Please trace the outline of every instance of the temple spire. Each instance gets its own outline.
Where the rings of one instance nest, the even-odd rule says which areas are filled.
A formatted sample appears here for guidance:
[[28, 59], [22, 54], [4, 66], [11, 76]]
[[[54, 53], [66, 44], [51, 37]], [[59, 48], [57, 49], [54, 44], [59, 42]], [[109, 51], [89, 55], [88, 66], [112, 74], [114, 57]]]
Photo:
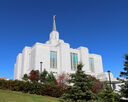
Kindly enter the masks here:
[[52, 31], [56, 31], [56, 29], [55, 18], [56, 15], [54, 15], [53, 18], [53, 26]]

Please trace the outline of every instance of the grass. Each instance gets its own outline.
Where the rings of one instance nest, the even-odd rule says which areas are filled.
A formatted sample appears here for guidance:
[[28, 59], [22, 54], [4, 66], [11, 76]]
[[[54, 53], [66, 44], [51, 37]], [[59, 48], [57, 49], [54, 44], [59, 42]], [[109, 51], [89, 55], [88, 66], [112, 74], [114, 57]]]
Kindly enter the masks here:
[[46, 96], [40, 96], [23, 93], [21, 93], [5, 90], [0, 90], [0, 102], [58, 102], [59, 99]]

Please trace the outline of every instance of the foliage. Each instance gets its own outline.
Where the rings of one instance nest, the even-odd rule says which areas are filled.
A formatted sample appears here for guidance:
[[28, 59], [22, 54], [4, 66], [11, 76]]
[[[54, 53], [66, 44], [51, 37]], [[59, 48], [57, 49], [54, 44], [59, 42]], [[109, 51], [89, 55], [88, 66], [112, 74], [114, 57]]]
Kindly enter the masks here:
[[123, 67], [124, 71], [120, 73], [120, 77], [124, 77], [127, 81], [128, 79], [128, 54], [125, 55], [125, 56], [124, 69]]
[[100, 92], [99, 92], [97, 96], [98, 102], [119, 102], [120, 101], [120, 97], [118, 93], [114, 93], [112, 89], [110, 87], [106, 81], [104, 89]]
[[121, 87], [120, 92], [122, 97], [124, 97], [128, 98], [128, 54], [125, 55], [124, 67], [123, 70], [125, 70], [120, 73], [120, 77], [124, 77], [124, 80], [122, 79], [119, 80], [123, 83], [120, 87]]
[[94, 83], [92, 87], [92, 92], [96, 94], [103, 89], [103, 83], [99, 81], [99, 80], [94, 77], [89, 75], [90, 78], [92, 78], [90, 79], [94, 81]]
[[56, 79], [52, 72], [50, 72], [46, 78], [46, 83], [57, 84]]
[[122, 97], [124, 97], [128, 98], [128, 81], [126, 81], [119, 87], [121, 87], [120, 92]]
[[46, 84], [43, 84], [42, 88], [43, 86], [43, 93], [42, 94], [54, 97], [59, 97], [66, 92], [66, 89], [58, 85], [53, 84], [49, 83], [44, 83]]
[[46, 95], [55, 97], [59, 97], [66, 92], [66, 89], [58, 85], [50, 83], [44, 84], [36, 82], [32, 82], [26, 81], [28, 82], [16, 80], [0, 80], [0, 89], [8, 89], [14, 91], [18, 91], [26, 93], [41, 95]]
[[67, 81], [69, 78], [69, 74], [62, 73], [62, 74], [58, 76], [57, 83], [59, 85], [63, 87], [66, 86], [67, 82]]
[[28, 75], [26, 74], [25, 73], [22, 79], [25, 81], [28, 81]]
[[1, 79], [0, 80], [0, 89], [8, 89], [9, 87], [8, 88], [8, 84], [7, 80]]
[[12, 80], [9, 81], [10, 85], [10, 90], [15, 91], [22, 91], [23, 85], [23, 81], [15, 80], [14, 81]]
[[40, 78], [41, 82], [45, 82], [44, 83], [46, 82], [46, 78], [48, 73], [44, 68], [44, 71], [40, 74]]
[[63, 100], [61, 101], [68, 102], [85, 102], [93, 99], [94, 97], [94, 93], [93, 95], [92, 89], [93, 81], [89, 78], [90, 77], [83, 72], [85, 71], [82, 71], [82, 69], [83, 65], [81, 64], [80, 63], [77, 67], [77, 69], [76, 73], [70, 75], [71, 78], [68, 80], [69, 84], [73, 84], [67, 87], [68, 93], [64, 94], [62, 97]]
[[37, 82], [35, 82], [31, 83], [31, 85], [29, 87], [29, 92], [30, 94], [34, 94], [41, 95], [42, 93], [42, 89], [41, 88], [42, 84]]
[[40, 75], [38, 70], [33, 70], [29, 73], [29, 77], [28, 78], [33, 82], [38, 82], [40, 79]]
[[24, 76], [25, 77], [21, 78], [25, 80], [28, 81], [28, 79], [32, 82], [38, 82], [39, 81], [45, 83], [52, 83], [57, 84], [56, 79], [53, 73], [52, 72], [48, 73], [44, 68], [44, 71], [41, 73], [39, 73], [39, 70], [33, 70], [28, 74], [30, 75], [24, 74]]

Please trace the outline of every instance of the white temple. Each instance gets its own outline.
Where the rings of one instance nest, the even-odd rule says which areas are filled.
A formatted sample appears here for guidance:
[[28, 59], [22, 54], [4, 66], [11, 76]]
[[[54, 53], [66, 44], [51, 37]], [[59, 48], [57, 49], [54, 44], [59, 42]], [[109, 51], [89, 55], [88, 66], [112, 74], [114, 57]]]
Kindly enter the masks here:
[[[45, 69], [49, 72], [53, 72], [56, 77], [61, 74], [64, 73], [74, 73], [76, 70], [77, 64], [81, 62], [84, 65], [83, 70], [87, 74], [89, 74], [96, 77], [97, 78], [102, 81], [108, 80], [108, 74], [107, 72], [103, 72], [103, 68], [102, 59], [101, 55], [94, 54], [90, 54], [87, 47], [80, 47], [76, 49], [70, 48], [70, 46], [69, 44], [64, 42], [63, 40], [59, 39], [59, 33], [56, 29], [55, 18], [55, 16], [53, 16], [53, 28], [51, 34], [50, 32], [50, 37], [48, 41], [45, 43], [37, 43], [31, 47], [25, 47], [22, 51], [22, 53], [19, 53], [15, 64], [14, 73], [14, 79], [16, 79], [21, 80], [24, 74], [29, 74], [31, 70], [38, 70], [41, 72]], [[116, 81], [115, 77], [114, 79], [112, 73], [110, 73], [111, 81]]]

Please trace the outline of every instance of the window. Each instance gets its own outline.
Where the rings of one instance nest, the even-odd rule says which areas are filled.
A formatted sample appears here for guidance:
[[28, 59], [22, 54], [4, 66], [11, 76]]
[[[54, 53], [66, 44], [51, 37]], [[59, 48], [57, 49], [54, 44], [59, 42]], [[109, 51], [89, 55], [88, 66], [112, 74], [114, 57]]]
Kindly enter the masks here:
[[57, 68], [57, 52], [53, 51], [51, 51], [50, 54], [50, 68]]
[[76, 53], [70, 53], [71, 65], [71, 70], [76, 70], [77, 69], [78, 61], [78, 57]]
[[94, 71], [94, 59], [92, 58], [88, 59], [90, 60], [90, 68], [93, 73]]

